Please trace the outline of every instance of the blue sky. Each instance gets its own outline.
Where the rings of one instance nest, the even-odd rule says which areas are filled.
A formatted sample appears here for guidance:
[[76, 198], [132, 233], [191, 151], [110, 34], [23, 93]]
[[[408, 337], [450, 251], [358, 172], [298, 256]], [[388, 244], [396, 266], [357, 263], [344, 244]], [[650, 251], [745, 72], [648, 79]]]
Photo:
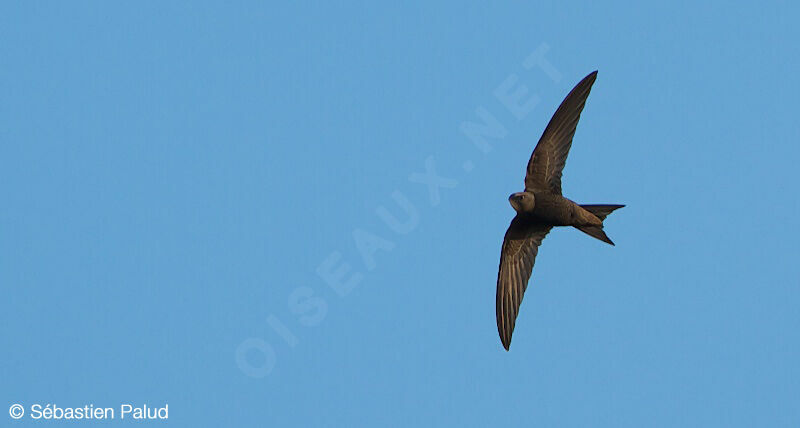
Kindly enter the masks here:
[[[798, 109], [800, 56], [797, 6], [789, 2], [736, 2], [673, 3], [429, 4], [378, 5], [373, 2], [276, 4], [258, 2], [7, 3], [0, 6], [0, 280], [1, 406], [21, 403], [29, 414], [14, 422], [3, 409], [2, 426], [32, 425], [30, 405], [52, 403], [65, 407], [169, 404], [169, 424], [177, 426], [797, 426], [800, 422], [800, 270], [797, 260]], [[582, 203], [626, 203], [605, 226], [616, 248], [568, 229], [552, 231], [542, 245], [509, 352], [503, 351], [495, 328], [495, 284], [502, 236], [513, 215], [506, 196], [522, 189], [525, 164], [551, 114], [572, 86], [595, 68], [600, 73], [580, 122], [564, 175], [564, 195]], [[485, 152], [464, 134], [464, 123], [480, 123], [482, 115], [496, 121]], [[505, 85], [524, 90], [529, 109], [515, 115], [496, 93]], [[417, 179], [427, 165], [447, 181], [433, 194]]]

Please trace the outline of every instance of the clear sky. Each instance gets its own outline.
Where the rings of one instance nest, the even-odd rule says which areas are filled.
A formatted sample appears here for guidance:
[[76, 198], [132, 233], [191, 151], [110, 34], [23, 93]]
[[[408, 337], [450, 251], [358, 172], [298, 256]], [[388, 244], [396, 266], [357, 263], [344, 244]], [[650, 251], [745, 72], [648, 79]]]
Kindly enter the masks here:
[[[797, 246], [800, 66], [798, 6], [791, 2], [593, 2], [549, 4], [378, 4], [374, 2], [279, 4], [263, 2], [19, 2], [0, 5], [0, 305], [0, 426], [41, 425], [29, 417], [31, 405], [118, 407], [125, 403], [169, 408], [170, 426], [479, 426], [748, 426], [800, 426], [800, 271]], [[522, 190], [525, 165], [547, 121], [572, 86], [595, 68], [600, 71], [578, 127], [562, 183], [565, 195], [581, 203], [626, 203], [606, 221], [614, 248], [572, 229], [557, 229], [544, 240], [521, 311], [510, 352], [503, 351], [495, 326], [495, 286], [502, 236], [514, 213], [507, 195]], [[14, 422], [6, 410], [17, 402], [26, 416]]]

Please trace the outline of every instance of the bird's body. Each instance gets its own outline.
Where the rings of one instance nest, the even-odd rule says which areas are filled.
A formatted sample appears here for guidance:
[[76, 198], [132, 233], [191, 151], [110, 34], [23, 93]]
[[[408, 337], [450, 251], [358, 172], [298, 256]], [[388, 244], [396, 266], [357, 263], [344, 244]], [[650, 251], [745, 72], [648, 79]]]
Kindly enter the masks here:
[[572, 226], [591, 236], [614, 246], [603, 230], [603, 221], [610, 213], [624, 205], [580, 205], [564, 197], [561, 190], [561, 176], [581, 112], [596, 77], [596, 71], [587, 76], [570, 92], [554, 114], [538, 143], [529, 161], [525, 179], [525, 190], [511, 195], [508, 200], [517, 213], [510, 225], [504, 238], [498, 275], [496, 308], [498, 331], [503, 345], [508, 351], [519, 309], [541, 242], [554, 226]]
[[[533, 192], [521, 192], [513, 194], [509, 197], [510, 202], [519, 215], [526, 215], [537, 221], [554, 226], [601, 226], [603, 222], [590, 212], [574, 202], [560, 195], [545, 191]], [[532, 209], [521, 205], [515, 202], [515, 198], [530, 198], [532, 197], [535, 203]], [[524, 196], [520, 193], [526, 193]]]

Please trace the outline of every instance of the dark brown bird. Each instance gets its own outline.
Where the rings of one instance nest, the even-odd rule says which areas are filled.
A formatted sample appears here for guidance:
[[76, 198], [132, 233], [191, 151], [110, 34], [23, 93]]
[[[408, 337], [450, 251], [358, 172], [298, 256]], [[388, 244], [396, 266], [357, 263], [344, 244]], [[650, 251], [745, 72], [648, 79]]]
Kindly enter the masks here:
[[508, 351], [519, 309], [541, 242], [554, 226], [572, 226], [591, 236], [609, 244], [614, 245], [603, 230], [603, 220], [613, 211], [625, 205], [579, 205], [562, 196], [561, 177], [579, 118], [597, 75], [595, 70], [577, 84], [564, 100], [554, 114], [535, 148], [527, 166], [524, 191], [512, 194], [509, 198], [510, 203], [517, 213], [506, 232], [502, 248], [497, 284], [496, 313], [498, 330], [503, 347]]

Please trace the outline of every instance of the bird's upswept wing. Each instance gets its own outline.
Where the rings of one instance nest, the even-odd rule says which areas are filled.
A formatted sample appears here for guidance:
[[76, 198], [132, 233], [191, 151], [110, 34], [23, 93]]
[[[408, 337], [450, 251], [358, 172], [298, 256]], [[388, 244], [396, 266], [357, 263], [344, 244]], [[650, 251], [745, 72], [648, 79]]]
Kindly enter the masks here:
[[539, 141], [528, 163], [525, 184], [526, 191], [549, 191], [561, 195], [561, 176], [568, 155], [579, 118], [596, 77], [598, 71], [594, 71], [577, 84], [564, 100], [554, 114]]
[[497, 283], [496, 312], [498, 331], [504, 348], [508, 351], [521, 302], [529, 280], [538, 250], [539, 245], [552, 228], [552, 226], [540, 223], [529, 217], [517, 215], [512, 221], [505, 235], [501, 253], [500, 263]]

